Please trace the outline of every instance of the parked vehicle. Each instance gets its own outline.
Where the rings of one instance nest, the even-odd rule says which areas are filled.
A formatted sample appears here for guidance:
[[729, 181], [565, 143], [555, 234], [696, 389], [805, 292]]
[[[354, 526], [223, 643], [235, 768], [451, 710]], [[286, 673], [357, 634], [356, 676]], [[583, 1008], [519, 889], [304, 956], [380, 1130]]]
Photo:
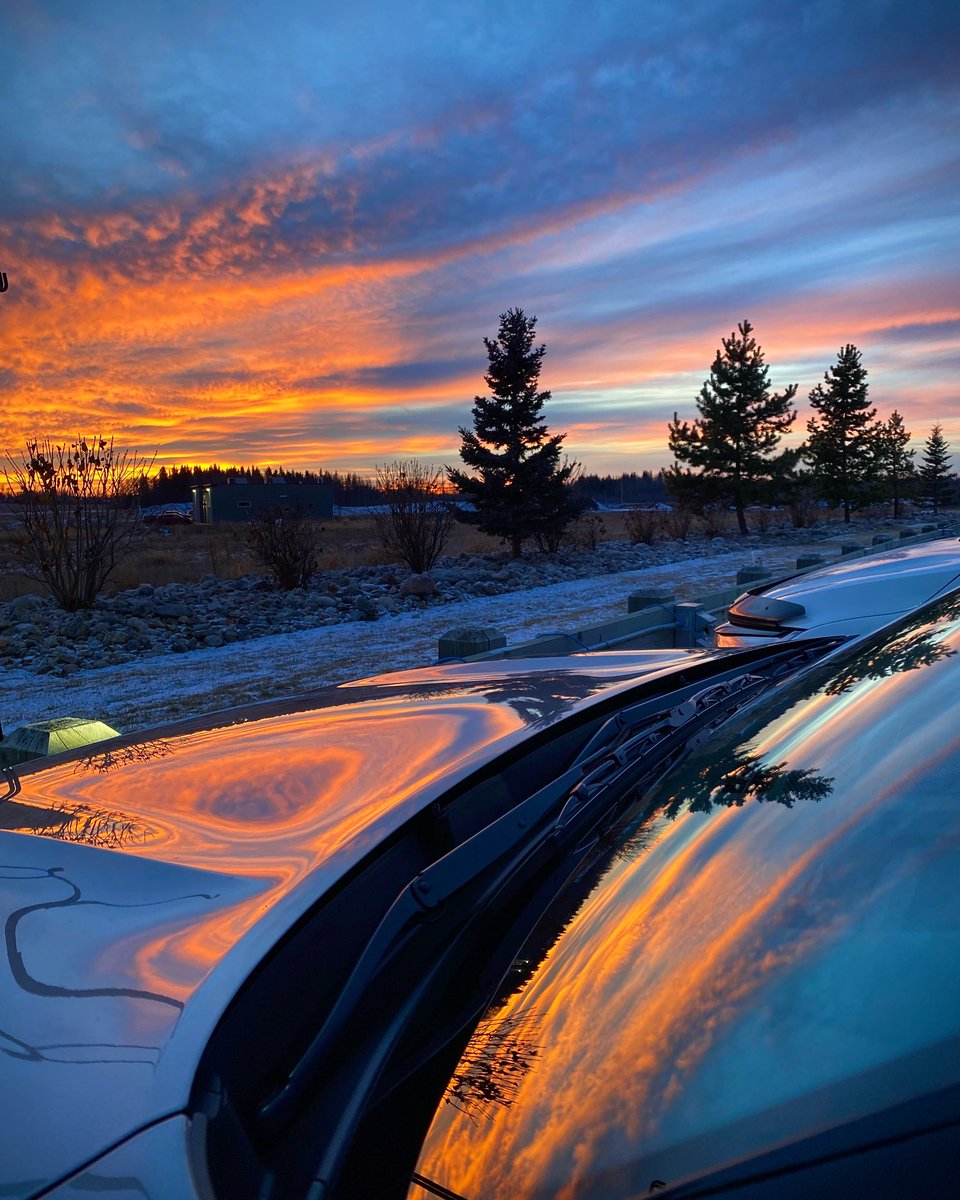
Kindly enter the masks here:
[[512, 1198], [711, 1197], [775, 1200], [821, 1197], [953, 1197], [960, 1165], [960, 738], [960, 595], [956, 591], [896, 625], [844, 648], [775, 687], [645, 788], [519, 949], [502, 985], [448, 1075], [445, 1091], [415, 1170], [410, 1197]]
[[884, 551], [864, 558], [843, 560], [820, 569], [747, 591], [730, 606], [728, 620], [716, 628], [716, 646], [724, 648], [744, 647], [788, 637], [825, 636], [858, 636], [876, 629], [960, 584], [960, 538], [944, 538], [917, 545]]
[[818, 638], [737, 652], [657, 651], [448, 666], [389, 675], [122, 738], [5, 771], [9, 794], [0, 804], [0, 897], [6, 937], [0, 984], [0, 1090], [9, 1102], [0, 1125], [0, 1192], [18, 1200], [99, 1193], [164, 1200], [280, 1200], [421, 1196], [635, 1196], [658, 1180], [709, 1177], [733, 1156], [765, 1179], [833, 1153], [820, 1139], [839, 1127], [844, 1162], [885, 1155], [887, 1175], [862, 1167], [876, 1196], [905, 1162], [931, 1195], [956, 1144], [960, 965], [954, 884], [960, 857], [959, 742], [951, 715], [960, 655], [960, 594], [955, 593], [859, 645]]
[[155, 505], [142, 508], [140, 512], [141, 519], [144, 523], [162, 526], [185, 524], [192, 524], [194, 517], [192, 503], [171, 503], [164, 505]]

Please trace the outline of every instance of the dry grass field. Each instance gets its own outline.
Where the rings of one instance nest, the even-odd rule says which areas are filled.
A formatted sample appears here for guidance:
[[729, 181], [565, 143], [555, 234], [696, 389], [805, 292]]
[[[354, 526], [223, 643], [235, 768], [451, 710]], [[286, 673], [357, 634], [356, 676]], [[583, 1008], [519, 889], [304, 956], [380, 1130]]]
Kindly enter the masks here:
[[[106, 592], [118, 592], [144, 584], [159, 585], [175, 582], [195, 582], [210, 574], [226, 579], [265, 571], [252, 556], [247, 545], [247, 528], [240, 524], [223, 523], [214, 525], [190, 525], [146, 528], [141, 545], [117, 566], [107, 582]], [[391, 559], [380, 543], [373, 520], [365, 517], [343, 517], [325, 520], [321, 527], [322, 564], [327, 569], [386, 563]], [[27, 593], [43, 593], [43, 586], [18, 574], [13, 539], [8, 530], [0, 534], [0, 603]], [[466, 526], [456, 526], [447, 547], [447, 553], [485, 553], [498, 548], [498, 542]]]
[[[146, 528], [141, 546], [118, 565], [108, 580], [106, 591], [111, 594], [144, 584], [156, 586], [176, 582], [196, 582], [208, 574], [227, 579], [264, 571], [248, 550], [246, 526], [224, 523], [212, 525], [192, 525]], [[326, 570], [392, 562], [391, 555], [382, 546], [372, 517], [350, 516], [326, 519], [321, 526], [322, 564]], [[679, 536], [670, 514], [617, 512], [587, 513], [566, 532], [565, 544], [589, 550], [602, 541], [623, 539], [640, 532], [656, 539]], [[43, 586], [17, 573], [12, 536], [8, 530], [0, 532], [0, 603], [29, 592], [43, 593]], [[501, 543], [469, 526], [455, 524], [445, 554], [482, 554], [504, 549]], [[736, 533], [735, 515], [728, 512], [711, 513], [708, 520], [694, 519], [689, 532], [715, 536]], [[763, 533], [775, 514], [751, 513], [751, 527]]]

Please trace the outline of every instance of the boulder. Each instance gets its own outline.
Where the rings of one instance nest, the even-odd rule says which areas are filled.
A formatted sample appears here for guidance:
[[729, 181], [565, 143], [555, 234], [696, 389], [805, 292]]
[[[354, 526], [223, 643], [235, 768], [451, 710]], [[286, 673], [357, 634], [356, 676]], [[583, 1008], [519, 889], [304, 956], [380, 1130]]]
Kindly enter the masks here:
[[438, 593], [437, 585], [432, 577], [426, 574], [410, 574], [400, 585], [399, 591], [401, 596], [425, 599]]

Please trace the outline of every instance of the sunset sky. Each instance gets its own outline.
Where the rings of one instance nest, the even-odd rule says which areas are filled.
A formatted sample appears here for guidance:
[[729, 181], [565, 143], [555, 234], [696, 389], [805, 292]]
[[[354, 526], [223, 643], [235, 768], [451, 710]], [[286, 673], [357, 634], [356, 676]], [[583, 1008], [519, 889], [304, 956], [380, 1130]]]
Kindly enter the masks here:
[[103, 431], [160, 461], [362, 470], [403, 456], [452, 465], [487, 363], [483, 342], [509, 306], [534, 314], [547, 349], [541, 384], [553, 392], [545, 418], [587, 470], [620, 472], [667, 465], [666, 426], [675, 409], [688, 419], [721, 338], [746, 316], [754, 323], [777, 389], [798, 382], [802, 434], [809, 392], [848, 341], [860, 347], [880, 416], [899, 408], [919, 450], [934, 421], [942, 422], [960, 468], [960, 6], [943, 0], [749, 0], [736, 4], [711, 0], [498, 0], [322, 0], [264, 3], [163, 0], [13, 0], [0, 6], [0, 268], [9, 279], [0, 301], [1, 452], [38, 433], [58, 438]]

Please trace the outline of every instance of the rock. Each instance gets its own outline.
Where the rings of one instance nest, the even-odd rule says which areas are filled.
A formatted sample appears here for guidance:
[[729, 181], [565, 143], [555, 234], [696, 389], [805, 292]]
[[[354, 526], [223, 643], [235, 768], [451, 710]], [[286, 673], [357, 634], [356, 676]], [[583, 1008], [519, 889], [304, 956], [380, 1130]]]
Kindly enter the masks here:
[[32, 594], [27, 594], [16, 598], [9, 602], [8, 607], [12, 614], [18, 615], [35, 612], [39, 608], [45, 607], [46, 603], [45, 599], [39, 596]]
[[369, 620], [376, 620], [379, 615], [379, 609], [377, 603], [366, 597], [360, 597], [356, 603], [356, 609], [360, 612], [362, 619]]
[[410, 574], [400, 585], [399, 592], [401, 596], [409, 597], [426, 598], [437, 594], [438, 589], [433, 579], [428, 574]]
[[87, 621], [85, 617], [78, 613], [74, 613], [65, 619], [59, 627], [59, 631], [62, 636], [72, 639], [74, 639], [86, 636], [88, 629]]
[[166, 618], [183, 618], [189, 616], [191, 610], [186, 604], [173, 602], [158, 605], [153, 609], [155, 616]]

